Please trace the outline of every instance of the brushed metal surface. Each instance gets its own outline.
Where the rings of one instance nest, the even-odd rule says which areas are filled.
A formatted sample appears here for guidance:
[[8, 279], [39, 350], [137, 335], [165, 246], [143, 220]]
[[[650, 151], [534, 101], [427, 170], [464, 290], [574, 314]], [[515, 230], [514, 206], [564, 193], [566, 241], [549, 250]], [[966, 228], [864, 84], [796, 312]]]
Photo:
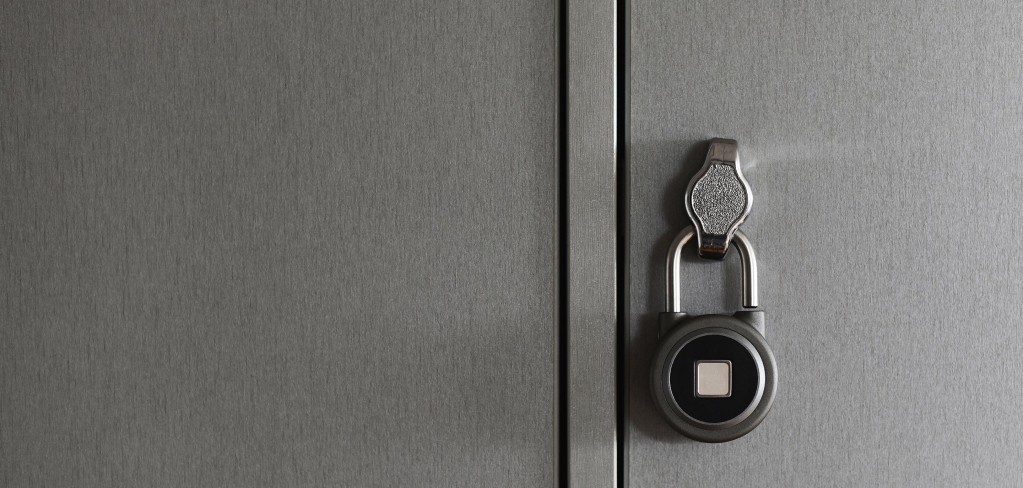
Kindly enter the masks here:
[[567, 121], [568, 253], [568, 376], [564, 391], [568, 400], [568, 455], [567, 482], [569, 487], [608, 488], [616, 486], [616, 342], [617, 338], [616, 255], [615, 38], [615, 2], [569, 1], [567, 11], [567, 49], [568, 117]]
[[62, 2], [25, 0], [0, 6], [0, 431], [0, 485], [7, 487], [210, 486], [549, 486], [554, 482], [553, 449], [554, 102], [553, 3], [548, 1], [332, 2]]
[[[1023, 284], [1019, 242], [1023, 242], [1023, 96], [1023, 12], [1015, 1], [889, 2], [673, 1], [633, 2], [631, 216], [633, 349], [630, 463], [631, 486], [818, 487], [822, 486], [1003, 487], [1023, 486], [1023, 420], [1018, 413], [1023, 401]], [[685, 185], [702, 164], [707, 138], [723, 135], [741, 140], [744, 170], [758, 204], [742, 228], [758, 248], [761, 304], [770, 316], [769, 336], [784, 382], [770, 416], [750, 435], [725, 445], [709, 446], [685, 440], [658, 418], [641, 378], [653, 350], [663, 298], [663, 256], [677, 230], [687, 225], [683, 202]], [[688, 252], [686, 302], [693, 313], [721, 312], [738, 306], [738, 271], [699, 262]]]

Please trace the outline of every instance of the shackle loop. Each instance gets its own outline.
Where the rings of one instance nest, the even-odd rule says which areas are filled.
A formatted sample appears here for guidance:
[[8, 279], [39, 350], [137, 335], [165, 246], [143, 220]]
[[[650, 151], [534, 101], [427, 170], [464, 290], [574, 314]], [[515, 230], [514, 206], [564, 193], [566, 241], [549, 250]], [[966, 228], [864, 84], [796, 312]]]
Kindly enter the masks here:
[[[683, 312], [681, 302], [681, 257], [683, 248], [696, 234], [693, 226], [688, 226], [680, 232], [669, 247], [666, 274], [666, 288], [667, 312]], [[756, 258], [752, 245], [743, 232], [736, 230], [733, 239], [734, 244], [740, 255], [742, 269], [743, 303], [743, 308], [758, 308], [758, 278]]]

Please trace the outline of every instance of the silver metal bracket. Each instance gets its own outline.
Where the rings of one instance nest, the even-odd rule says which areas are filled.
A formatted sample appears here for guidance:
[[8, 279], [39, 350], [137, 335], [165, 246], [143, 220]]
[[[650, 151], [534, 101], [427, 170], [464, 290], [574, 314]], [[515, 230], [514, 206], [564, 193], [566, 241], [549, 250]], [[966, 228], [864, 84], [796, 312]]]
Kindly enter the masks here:
[[738, 142], [730, 139], [712, 139], [704, 165], [694, 178], [690, 181], [685, 198], [687, 212], [695, 227], [700, 258], [723, 260], [735, 232], [749, 214], [752, 206], [752, 193], [748, 183], [742, 174], [738, 152]]

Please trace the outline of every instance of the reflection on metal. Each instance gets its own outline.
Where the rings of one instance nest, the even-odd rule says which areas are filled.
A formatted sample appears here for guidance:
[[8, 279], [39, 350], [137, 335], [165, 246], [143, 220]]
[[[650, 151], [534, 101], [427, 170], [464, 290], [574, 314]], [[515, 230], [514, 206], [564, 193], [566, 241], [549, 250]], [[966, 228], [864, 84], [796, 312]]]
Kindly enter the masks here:
[[618, 187], [615, 104], [610, 103], [616, 95], [615, 74], [615, 2], [572, 2], [559, 12], [563, 17], [559, 24], [563, 58], [560, 95], [564, 110], [561, 162], [564, 166], [563, 200], [565, 219], [560, 230], [565, 240], [563, 272], [565, 345], [561, 349], [566, 366], [564, 380], [559, 389], [564, 398], [562, 417], [565, 443], [559, 476], [568, 487], [611, 488], [617, 486], [618, 406], [617, 388], [618, 304], [618, 284], [617, 234], [617, 193]]

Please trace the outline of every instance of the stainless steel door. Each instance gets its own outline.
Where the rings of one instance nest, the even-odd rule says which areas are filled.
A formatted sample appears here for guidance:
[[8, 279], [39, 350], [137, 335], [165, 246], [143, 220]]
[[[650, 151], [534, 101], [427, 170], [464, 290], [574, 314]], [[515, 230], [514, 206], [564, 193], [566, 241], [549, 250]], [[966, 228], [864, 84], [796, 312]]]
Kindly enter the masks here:
[[[632, 3], [631, 169], [631, 417], [628, 466], [631, 486], [817, 487], [822, 486], [1019, 486], [1022, 482], [1023, 425], [1018, 410], [1023, 401], [1023, 344], [1020, 247], [1023, 224], [1023, 137], [1023, 13], [1015, 2], [771, 2], [654, 0]], [[703, 159], [704, 141], [714, 136], [737, 138], [756, 202], [744, 228], [759, 253], [761, 303], [767, 311], [767, 335], [780, 365], [779, 395], [767, 420], [748, 436], [724, 445], [701, 444], [683, 439], [658, 418], [650, 398], [647, 375], [656, 336], [656, 313], [663, 309], [662, 264], [669, 241], [686, 222], [682, 193]], [[724, 311], [738, 306], [738, 262], [733, 255], [725, 266], [687, 261], [687, 306], [698, 314]]]
[[454, 2], [98, 2], [14, 1], [0, 7], [0, 121], [0, 224], [0, 346], [0, 484], [7, 486], [480, 486], [548, 486], [554, 482], [554, 115], [554, 4], [546, 1]]

